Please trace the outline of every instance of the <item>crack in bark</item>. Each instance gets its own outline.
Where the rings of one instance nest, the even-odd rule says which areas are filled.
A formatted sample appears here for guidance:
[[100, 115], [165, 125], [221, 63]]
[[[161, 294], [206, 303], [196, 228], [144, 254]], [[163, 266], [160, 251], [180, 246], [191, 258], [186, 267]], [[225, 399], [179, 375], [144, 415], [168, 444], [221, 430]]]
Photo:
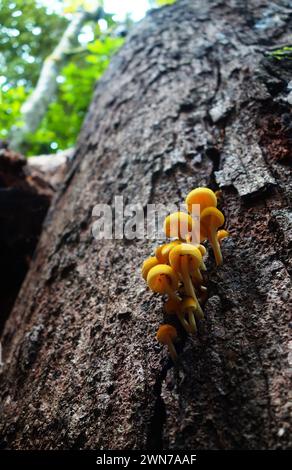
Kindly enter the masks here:
[[148, 434], [147, 433], [146, 448], [148, 450], [163, 450], [163, 433], [166, 422], [167, 415], [166, 411], [166, 407], [164, 401], [162, 397], [162, 385], [166, 378], [167, 373], [170, 367], [166, 364], [162, 369], [156, 380], [153, 390], [154, 395], [156, 398], [154, 406], [154, 411], [150, 422]]

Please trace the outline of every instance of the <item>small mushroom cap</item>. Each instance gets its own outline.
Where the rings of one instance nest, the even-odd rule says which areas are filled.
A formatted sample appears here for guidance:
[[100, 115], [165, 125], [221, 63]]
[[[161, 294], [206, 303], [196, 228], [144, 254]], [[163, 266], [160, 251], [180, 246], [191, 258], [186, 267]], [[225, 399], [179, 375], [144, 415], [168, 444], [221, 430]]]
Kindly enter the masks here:
[[187, 297], [183, 299], [181, 307], [182, 311], [184, 311], [188, 309], [192, 309], [196, 310], [197, 308], [196, 300], [191, 297]]
[[183, 212], [175, 212], [166, 217], [164, 224], [164, 231], [167, 237], [171, 238], [176, 237], [180, 238], [181, 240], [185, 240], [187, 235], [192, 234], [195, 228], [194, 221], [190, 215]]
[[225, 238], [228, 237], [229, 237], [229, 232], [223, 229], [219, 230], [217, 233], [217, 237], [218, 241], [220, 241]]
[[146, 282], [147, 279], [147, 276], [150, 269], [158, 264], [160, 264], [159, 263], [158, 259], [154, 256], [155, 257], [150, 257], [145, 260], [142, 265], [142, 276]]
[[172, 249], [177, 245], [181, 243], [181, 241], [179, 240], [175, 240], [169, 243], [165, 244], [164, 244], [156, 248], [155, 255], [159, 262], [159, 263], [164, 264], [169, 264], [169, 254], [171, 250]]
[[199, 204], [200, 206], [200, 212], [202, 212], [205, 208], [210, 207], [216, 207], [217, 205], [217, 198], [215, 194], [211, 189], [202, 187], [200, 187], [191, 191], [187, 196], [185, 202], [188, 209], [189, 213], [192, 213], [192, 205]]
[[193, 267], [197, 268], [201, 265], [202, 257], [201, 253], [197, 247], [190, 244], [182, 243], [171, 250], [169, 257], [170, 264], [177, 273], [181, 273], [181, 256], [188, 256], [189, 260]]
[[217, 231], [218, 228], [223, 225], [225, 220], [224, 217], [223, 213], [221, 211], [214, 207], [209, 207], [205, 209], [202, 211], [200, 219], [201, 221], [200, 229], [201, 235], [201, 240], [204, 239], [208, 238], [209, 229], [211, 228]]
[[168, 344], [170, 340], [171, 341], [172, 341], [177, 338], [177, 331], [173, 326], [168, 324], [165, 324], [160, 326], [156, 335], [157, 340], [161, 343], [164, 344]]
[[179, 311], [180, 313], [181, 306], [181, 302], [174, 299], [168, 299], [168, 300], [164, 305], [164, 309], [166, 314], [172, 315], [177, 314]]
[[172, 267], [164, 264], [159, 264], [150, 269], [147, 276], [147, 283], [150, 289], [155, 292], [162, 294], [167, 293], [168, 287], [173, 291], [177, 290], [178, 286], [178, 279], [176, 274]]

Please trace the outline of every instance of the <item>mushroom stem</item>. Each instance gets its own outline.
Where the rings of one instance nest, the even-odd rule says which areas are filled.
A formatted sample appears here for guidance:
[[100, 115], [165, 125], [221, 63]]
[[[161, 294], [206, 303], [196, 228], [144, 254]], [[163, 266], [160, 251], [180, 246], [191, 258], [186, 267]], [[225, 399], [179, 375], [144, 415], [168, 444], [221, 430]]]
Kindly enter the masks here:
[[217, 233], [215, 229], [211, 228], [209, 232], [210, 232], [210, 242], [212, 246], [216, 262], [217, 265], [221, 265], [223, 263], [223, 259], [221, 251], [220, 244], [217, 237]]
[[194, 287], [192, 283], [191, 278], [189, 272], [189, 266], [188, 257], [186, 256], [182, 256], [181, 264], [182, 268], [182, 277], [185, 289], [187, 295], [191, 297], [196, 301], [197, 309], [199, 313], [203, 319], [204, 315], [197, 298]]
[[199, 268], [196, 268], [194, 271], [194, 276], [197, 281], [201, 284], [203, 283], [203, 278]]
[[164, 308], [166, 314], [172, 315], [176, 315], [176, 316], [179, 320], [182, 326], [185, 330], [187, 333], [191, 333], [191, 328], [188, 322], [185, 317], [186, 313], [182, 308], [182, 303], [181, 299], [179, 302], [172, 300], [174, 299], [170, 299], [165, 303]]
[[169, 353], [171, 357], [173, 362], [176, 363], [178, 358], [178, 356], [174, 345], [171, 339], [169, 339], [166, 344], [167, 344], [169, 351]]
[[199, 244], [200, 245], [194, 245], [190, 238], [190, 241], [186, 240], [187, 243], [192, 244], [198, 248], [202, 256], [202, 260], [201, 260], [199, 268], [197, 268], [196, 272], [198, 275], [198, 280], [200, 280], [200, 282], [203, 282], [203, 278], [202, 278], [200, 270], [204, 271], [208, 271], [207, 270], [206, 266], [203, 260], [203, 257], [206, 252], [206, 250], [205, 250], [202, 252], [201, 248], [203, 248], [203, 246]]
[[175, 301], [180, 302], [180, 299], [177, 294], [173, 291], [169, 285], [169, 284], [166, 283], [165, 289], [165, 293], [169, 296], [169, 298]]
[[179, 312], [178, 314], [177, 312], [177, 316], [181, 323], [181, 324], [187, 333], [193, 333], [193, 328], [191, 324], [191, 322], [189, 322], [186, 320], [183, 312]]
[[207, 271], [207, 268], [203, 260], [201, 262], [200, 269], [203, 271]]
[[189, 309], [187, 310], [189, 323], [190, 324], [191, 332], [194, 333], [197, 331], [197, 327], [193, 311], [191, 310], [193, 309]]

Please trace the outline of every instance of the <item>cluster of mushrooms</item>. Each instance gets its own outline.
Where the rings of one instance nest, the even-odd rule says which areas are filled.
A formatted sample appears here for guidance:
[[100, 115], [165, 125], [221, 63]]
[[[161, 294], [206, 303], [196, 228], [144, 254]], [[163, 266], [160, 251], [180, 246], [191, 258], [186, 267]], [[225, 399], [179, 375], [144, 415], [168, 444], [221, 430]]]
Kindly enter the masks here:
[[[176, 315], [185, 331], [189, 334], [194, 334], [197, 330], [197, 321], [205, 318], [201, 306], [207, 298], [207, 288], [203, 285], [204, 281], [202, 273], [207, 270], [204, 261], [206, 249], [202, 243], [208, 240], [213, 250], [217, 266], [223, 263], [220, 245], [220, 241], [229, 235], [226, 230], [218, 230], [224, 223], [224, 215], [217, 207], [218, 192], [214, 193], [211, 189], [199, 187], [193, 190], [188, 194], [185, 201], [188, 213], [182, 211], [173, 213], [166, 217], [164, 224], [164, 231], [167, 237], [172, 238], [170, 242], [157, 247], [155, 251], [155, 256], [148, 257], [142, 264], [142, 275], [147, 284], [152, 291], [169, 297], [164, 305], [165, 313], [170, 316]], [[159, 342], [167, 346], [172, 360], [176, 363], [177, 355], [174, 343], [178, 335], [175, 327], [169, 324], [164, 324], [159, 327], [156, 337]], [[198, 205], [200, 209], [199, 214], [199, 221], [192, 217], [194, 205]], [[198, 232], [194, 230], [194, 225], [199, 223]], [[192, 238], [194, 233], [198, 233], [196, 240]]]

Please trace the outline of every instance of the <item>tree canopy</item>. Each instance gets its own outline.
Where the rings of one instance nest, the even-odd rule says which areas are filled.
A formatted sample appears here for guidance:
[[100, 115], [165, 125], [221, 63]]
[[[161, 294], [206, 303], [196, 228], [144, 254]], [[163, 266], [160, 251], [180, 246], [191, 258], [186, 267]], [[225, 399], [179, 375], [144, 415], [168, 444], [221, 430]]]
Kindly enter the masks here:
[[[0, 65], [1, 69], [0, 82], [0, 139], [8, 139], [12, 126], [23, 126], [21, 108], [35, 87], [45, 59], [51, 54], [74, 15], [81, 8], [91, 8], [93, 3], [102, 6], [103, 2], [87, 2], [83, 0], [56, 1], [60, 7], [57, 11], [36, 0], [0, 0]], [[74, 50], [69, 53], [68, 60], [63, 65], [57, 78], [57, 91], [36, 131], [26, 135], [25, 144], [22, 150], [27, 156], [45, 153], [51, 153], [73, 146], [81, 126], [91, 98], [95, 82], [99, 79], [107, 67], [111, 57], [123, 43], [123, 30], [120, 24], [113, 20], [113, 15], [104, 12], [102, 19], [98, 21], [91, 20], [87, 22], [76, 39]], [[174, 0], [156, 0], [149, 5], [171, 4]], [[127, 29], [132, 23], [129, 18], [125, 20]]]
[[[35, 86], [43, 63], [58, 43], [74, 12], [60, 15], [33, 0], [0, 0], [0, 23], [5, 26], [0, 27], [0, 49], [1, 77], [0, 138], [4, 139], [8, 137], [12, 125], [21, 125], [21, 107]], [[76, 44], [76, 49], [62, 69], [58, 77], [58, 91], [39, 127], [35, 133], [27, 136], [27, 143], [25, 151], [28, 155], [44, 153], [50, 153], [59, 149], [64, 149], [73, 145], [77, 136], [92, 95], [94, 84], [107, 67], [111, 56], [123, 44], [123, 38], [113, 33], [117, 25], [112, 19], [112, 15], [105, 14], [102, 24], [103, 30], [99, 23], [92, 21], [85, 25], [84, 29], [77, 39]]]

